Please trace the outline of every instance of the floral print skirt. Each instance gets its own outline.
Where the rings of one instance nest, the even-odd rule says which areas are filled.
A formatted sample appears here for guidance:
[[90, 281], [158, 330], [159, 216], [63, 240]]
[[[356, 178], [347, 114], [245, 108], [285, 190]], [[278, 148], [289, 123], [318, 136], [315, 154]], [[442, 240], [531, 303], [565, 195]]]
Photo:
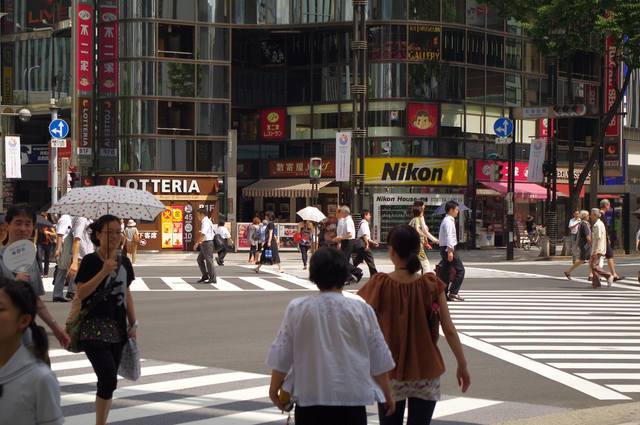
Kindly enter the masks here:
[[433, 379], [424, 379], [416, 381], [403, 381], [391, 380], [390, 382], [393, 396], [395, 401], [401, 401], [410, 398], [416, 398], [429, 401], [437, 401], [441, 399], [440, 382], [440, 378]]

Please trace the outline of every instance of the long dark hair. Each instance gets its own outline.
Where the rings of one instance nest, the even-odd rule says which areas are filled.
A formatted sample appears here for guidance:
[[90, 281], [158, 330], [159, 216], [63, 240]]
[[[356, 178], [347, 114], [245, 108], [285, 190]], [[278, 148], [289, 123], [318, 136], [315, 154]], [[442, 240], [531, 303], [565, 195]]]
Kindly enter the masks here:
[[414, 228], [406, 224], [402, 224], [394, 227], [389, 231], [387, 239], [388, 245], [392, 247], [398, 256], [407, 260], [406, 268], [411, 273], [415, 273], [423, 269], [419, 257], [420, 247], [421, 241], [420, 236]]
[[91, 233], [90, 238], [93, 244], [97, 247], [100, 245], [99, 239], [97, 237], [97, 233], [101, 232], [103, 228], [112, 222], [116, 222], [120, 223], [120, 218], [109, 214], [107, 214], [102, 216], [94, 222], [89, 226]]
[[49, 346], [46, 332], [43, 327], [36, 324], [35, 320], [37, 309], [36, 304], [37, 298], [35, 293], [31, 286], [22, 282], [0, 277], [0, 290], [3, 290], [11, 300], [12, 303], [22, 315], [31, 315], [31, 320], [29, 324], [29, 328], [32, 334], [33, 346], [29, 347], [35, 357], [50, 366], [50, 361], [48, 353]]

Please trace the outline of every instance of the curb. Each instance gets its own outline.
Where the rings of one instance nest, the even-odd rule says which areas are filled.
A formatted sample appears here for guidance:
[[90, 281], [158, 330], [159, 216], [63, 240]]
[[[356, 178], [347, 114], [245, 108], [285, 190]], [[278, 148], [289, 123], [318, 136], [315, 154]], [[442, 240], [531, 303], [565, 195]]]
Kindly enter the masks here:
[[640, 425], [640, 402], [631, 402], [601, 407], [577, 410], [564, 413], [516, 420], [499, 423], [498, 425], [541, 425], [545, 424], [552, 425]]

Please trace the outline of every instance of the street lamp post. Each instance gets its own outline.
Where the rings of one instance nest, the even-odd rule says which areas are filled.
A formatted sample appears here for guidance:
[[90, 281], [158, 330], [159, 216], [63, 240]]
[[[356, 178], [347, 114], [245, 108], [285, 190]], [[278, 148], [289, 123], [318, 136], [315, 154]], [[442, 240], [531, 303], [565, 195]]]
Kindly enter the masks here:
[[[51, 205], [57, 204], [58, 196], [58, 150], [57, 145], [53, 144], [52, 143], [51, 150]], [[52, 97], [50, 103], [51, 121], [58, 120], [58, 115], [59, 107], [57, 106], [56, 99]]]
[[515, 221], [514, 217], [515, 201], [515, 165], [516, 149], [517, 129], [515, 123], [513, 112], [513, 108], [510, 108], [510, 119], [513, 123], [513, 140], [508, 146], [508, 162], [507, 201], [507, 230], [508, 234], [507, 251], [507, 260], [514, 260], [515, 230]]

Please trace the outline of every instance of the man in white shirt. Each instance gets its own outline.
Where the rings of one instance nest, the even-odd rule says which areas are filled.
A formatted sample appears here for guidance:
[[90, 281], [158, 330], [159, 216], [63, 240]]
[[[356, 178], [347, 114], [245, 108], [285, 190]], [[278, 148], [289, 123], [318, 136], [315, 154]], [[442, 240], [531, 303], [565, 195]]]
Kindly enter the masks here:
[[377, 242], [371, 239], [371, 232], [370, 227], [371, 215], [370, 211], [365, 209], [361, 212], [362, 219], [360, 226], [357, 232], [356, 245], [356, 258], [353, 265], [356, 267], [364, 261], [367, 265], [371, 276], [377, 273], [373, 255], [370, 248], [380, 246]]
[[213, 240], [215, 233], [213, 224], [207, 215], [207, 211], [201, 208], [196, 211], [196, 217], [201, 223], [199, 239], [194, 248], [196, 251], [199, 247], [199, 254], [197, 258], [198, 265], [202, 274], [201, 279], [196, 283], [217, 283], [215, 270], [213, 262], [213, 252], [214, 254]]
[[[339, 207], [338, 212], [337, 211], [339, 220], [337, 225], [336, 234], [337, 235], [332, 242], [340, 243], [340, 248], [346, 257], [348, 262], [351, 263], [351, 258], [355, 245], [355, 239], [356, 235], [355, 224], [350, 214], [350, 209], [347, 205]], [[358, 268], [352, 265], [351, 270], [351, 275], [352, 275], [348, 281], [348, 284], [360, 281], [364, 272]]]
[[75, 293], [75, 280], [80, 263], [83, 257], [94, 252], [95, 248], [91, 240], [89, 227], [93, 221], [84, 217], [74, 217], [72, 221], [72, 226], [70, 232], [70, 236], [73, 237], [73, 242], [71, 252], [71, 263], [68, 270], [69, 284], [67, 292], [67, 298], [72, 299]]
[[226, 257], [231, 241], [231, 235], [226, 226], [225, 225], [225, 221], [221, 220], [215, 230], [215, 235], [219, 235], [222, 240], [222, 244], [221, 248], [218, 252], [218, 256], [216, 257], [216, 261], [219, 266], [224, 266], [224, 258]]
[[[457, 240], [456, 225], [456, 219], [459, 214], [459, 204], [454, 201], [448, 201], [445, 206], [446, 215], [440, 225], [439, 234], [440, 252], [442, 260], [442, 270], [440, 278], [447, 284], [447, 289], [448, 293], [447, 298], [450, 301], [464, 301], [464, 299], [458, 295], [465, 273], [465, 268], [459, 256], [456, 251]], [[451, 267], [455, 269], [456, 275], [452, 282], [449, 282]]]
[[592, 208], [590, 217], [592, 222], [592, 235], [591, 240], [592, 254], [590, 260], [590, 264], [593, 276], [592, 279], [592, 288], [598, 288], [601, 286], [600, 277], [604, 277], [607, 281], [608, 286], [611, 286], [614, 280], [613, 274], [604, 271], [600, 266], [600, 259], [606, 255], [607, 251], [607, 234], [605, 226], [601, 218], [601, 211], [597, 208]]
[[[72, 279], [68, 279], [68, 270], [70, 265], [71, 253], [71, 243], [65, 244], [72, 227], [72, 217], [67, 214], [63, 214], [59, 218], [56, 224], [56, 248], [55, 252], [56, 266], [54, 273], [54, 279], [53, 302], [65, 302], [72, 298], [73, 292], [71, 285], [68, 287], [66, 300], [63, 295], [65, 283], [70, 284]], [[66, 252], [62, 253], [64, 248], [66, 248]]]
[[573, 218], [569, 222], [568, 228], [570, 229], [571, 235], [571, 246], [573, 261], [574, 264], [578, 258], [577, 251], [577, 237], [579, 226], [581, 221], [580, 216], [580, 210], [575, 210], [573, 214]]

